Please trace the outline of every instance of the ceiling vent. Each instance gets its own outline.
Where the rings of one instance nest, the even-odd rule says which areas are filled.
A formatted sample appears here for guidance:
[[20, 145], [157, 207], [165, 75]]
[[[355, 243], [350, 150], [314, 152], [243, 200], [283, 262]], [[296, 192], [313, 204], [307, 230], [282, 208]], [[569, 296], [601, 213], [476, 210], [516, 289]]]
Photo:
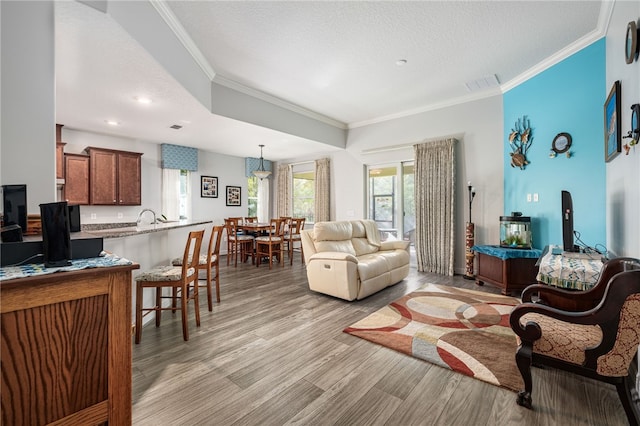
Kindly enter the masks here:
[[169, 127], [172, 129], [178, 130], [182, 128], [183, 126], [175, 124]]
[[488, 76], [484, 77], [474, 80], [466, 82], [465, 85], [468, 91], [471, 92], [479, 91], [497, 87], [499, 86], [499, 82], [495, 74]]

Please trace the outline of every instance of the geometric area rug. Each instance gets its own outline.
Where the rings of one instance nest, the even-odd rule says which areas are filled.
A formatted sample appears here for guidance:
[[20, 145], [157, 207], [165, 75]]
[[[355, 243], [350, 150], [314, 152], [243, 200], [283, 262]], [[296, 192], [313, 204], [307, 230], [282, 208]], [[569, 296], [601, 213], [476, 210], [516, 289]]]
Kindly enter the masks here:
[[515, 335], [509, 325], [509, 313], [521, 302], [517, 298], [446, 286], [427, 285], [401, 298], [346, 328], [344, 332], [483, 381], [518, 392], [525, 387], [515, 361], [517, 346]]

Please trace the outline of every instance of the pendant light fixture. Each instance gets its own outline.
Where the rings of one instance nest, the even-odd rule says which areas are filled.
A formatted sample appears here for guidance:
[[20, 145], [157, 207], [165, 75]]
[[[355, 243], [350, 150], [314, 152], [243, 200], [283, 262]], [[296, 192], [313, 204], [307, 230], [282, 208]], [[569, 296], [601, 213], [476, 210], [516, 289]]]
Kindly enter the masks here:
[[261, 180], [268, 177], [270, 174], [271, 176], [271, 171], [269, 171], [265, 170], [264, 165], [264, 161], [262, 151], [264, 145], [262, 144], [259, 145], [261, 152], [260, 161], [260, 165], [258, 170], [253, 171], [253, 174]]

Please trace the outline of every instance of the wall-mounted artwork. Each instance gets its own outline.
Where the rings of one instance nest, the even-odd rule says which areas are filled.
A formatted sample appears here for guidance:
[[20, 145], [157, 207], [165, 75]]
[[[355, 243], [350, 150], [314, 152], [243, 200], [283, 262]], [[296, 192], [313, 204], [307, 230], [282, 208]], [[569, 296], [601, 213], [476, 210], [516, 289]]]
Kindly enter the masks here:
[[206, 198], [218, 198], [218, 178], [210, 176], [201, 176], [201, 197]]
[[241, 186], [226, 186], [226, 206], [241, 206]]
[[621, 151], [621, 93], [620, 81], [616, 81], [611, 89], [604, 106], [604, 133], [605, 161], [608, 162], [617, 156]]

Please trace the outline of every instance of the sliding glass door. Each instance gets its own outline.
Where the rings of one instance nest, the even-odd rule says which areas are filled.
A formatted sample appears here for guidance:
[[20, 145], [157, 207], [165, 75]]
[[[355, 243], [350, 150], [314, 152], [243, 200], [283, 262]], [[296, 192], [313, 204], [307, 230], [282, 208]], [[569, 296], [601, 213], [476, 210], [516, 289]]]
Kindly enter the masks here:
[[385, 165], [367, 166], [368, 178], [368, 217], [376, 222], [380, 230], [382, 239], [403, 239], [413, 242], [415, 225], [414, 182], [413, 161]]

